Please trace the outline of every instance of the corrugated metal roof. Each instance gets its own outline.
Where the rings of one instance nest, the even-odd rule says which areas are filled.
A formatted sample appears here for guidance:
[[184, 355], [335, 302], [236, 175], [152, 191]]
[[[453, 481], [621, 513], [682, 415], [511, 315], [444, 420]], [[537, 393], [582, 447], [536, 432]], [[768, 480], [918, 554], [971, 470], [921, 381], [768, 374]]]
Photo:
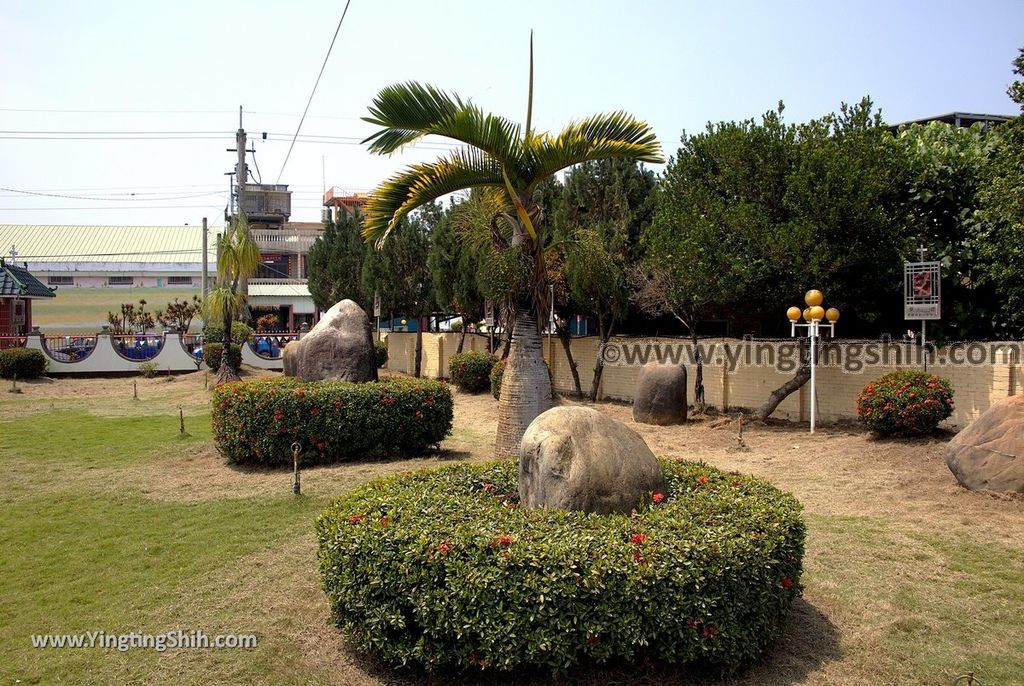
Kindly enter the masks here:
[[251, 297], [311, 297], [308, 287], [304, 284], [250, 284], [248, 287], [248, 295]]
[[[0, 224], [0, 254], [8, 255], [13, 244], [17, 252], [17, 261], [55, 263], [66, 262], [113, 263], [187, 263], [202, 264], [202, 225], [176, 226], [99, 226], [77, 225], [16, 225]], [[209, 227], [208, 259], [212, 270], [216, 263], [215, 239], [218, 228]]]

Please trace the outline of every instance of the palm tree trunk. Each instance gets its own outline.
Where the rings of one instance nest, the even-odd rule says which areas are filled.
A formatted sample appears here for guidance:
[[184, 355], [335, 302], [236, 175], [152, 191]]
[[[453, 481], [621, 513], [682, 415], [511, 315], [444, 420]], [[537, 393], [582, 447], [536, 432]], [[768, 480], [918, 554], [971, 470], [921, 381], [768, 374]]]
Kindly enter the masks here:
[[511, 348], [502, 381], [498, 412], [498, 425], [495, 446], [496, 460], [517, 456], [521, 439], [530, 423], [539, 415], [553, 406], [551, 382], [547, 367], [543, 358], [541, 341], [534, 314], [522, 307], [516, 317]]
[[240, 380], [239, 370], [234, 367], [232, 363], [231, 351], [232, 339], [232, 333], [231, 329], [232, 319], [230, 311], [226, 310], [223, 322], [223, 329], [224, 333], [222, 339], [223, 348], [221, 358], [221, 363], [215, 381], [215, 386]]

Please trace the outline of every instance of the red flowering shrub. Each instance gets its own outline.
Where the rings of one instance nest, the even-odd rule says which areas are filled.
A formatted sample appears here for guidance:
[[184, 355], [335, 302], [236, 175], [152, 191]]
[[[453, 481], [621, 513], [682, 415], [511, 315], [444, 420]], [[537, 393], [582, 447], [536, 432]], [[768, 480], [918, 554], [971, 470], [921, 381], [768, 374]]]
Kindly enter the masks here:
[[291, 444], [298, 441], [302, 446], [301, 460], [304, 465], [333, 462], [359, 457], [418, 454], [444, 439], [452, 429], [453, 403], [450, 388], [436, 381], [395, 377], [372, 383], [322, 382], [305, 383], [290, 377], [227, 383], [214, 391], [212, 419], [214, 441], [218, 450], [232, 463], [289, 468], [292, 464]]
[[[437, 670], [509, 671], [534, 668], [563, 672], [581, 663], [652, 658], [677, 663], [697, 662], [731, 668], [752, 660], [778, 636], [792, 601], [799, 595], [805, 529], [797, 500], [761, 480], [721, 472], [705, 464], [662, 462], [668, 485], [663, 502], [650, 507], [654, 495], [645, 495], [633, 515], [597, 515], [552, 509], [519, 508], [517, 462], [483, 464], [467, 464], [393, 476], [364, 485], [336, 499], [316, 522], [320, 569], [334, 622], [356, 646], [389, 664]], [[347, 524], [352, 516], [366, 516], [360, 526]], [[389, 527], [366, 525], [387, 516]]]
[[496, 361], [495, 357], [487, 353], [474, 351], [453, 354], [449, 361], [449, 375], [451, 383], [455, 384], [462, 392], [477, 393], [487, 390], [489, 383], [489, 376]]
[[928, 434], [935, 430], [938, 424], [953, 413], [953, 391], [949, 381], [932, 374], [914, 370], [904, 370], [888, 374], [866, 385], [857, 397], [857, 412], [860, 419], [868, 428], [882, 435], [897, 435], [908, 436]]

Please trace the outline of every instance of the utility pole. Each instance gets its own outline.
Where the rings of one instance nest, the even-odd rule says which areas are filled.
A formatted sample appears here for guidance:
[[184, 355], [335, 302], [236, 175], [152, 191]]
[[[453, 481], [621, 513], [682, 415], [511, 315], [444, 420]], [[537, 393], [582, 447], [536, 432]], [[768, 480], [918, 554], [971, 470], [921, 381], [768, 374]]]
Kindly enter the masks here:
[[248, 178], [245, 159], [247, 142], [242, 120], [243, 113], [242, 106], [239, 106], [239, 127], [236, 133], [236, 146], [237, 158], [235, 174], [237, 194], [238, 194], [238, 212], [244, 211], [243, 196], [247, 183]]
[[204, 300], [209, 291], [208, 282], [208, 276], [209, 272], [208, 265], [208, 222], [207, 217], [203, 217], [202, 222], [202, 293]]
[[[921, 346], [923, 371], [927, 373], [927, 359], [926, 336], [926, 320], [922, 319], [921, 322]], [[919, 257], [919, 262], [924, 262], [925, 253], [928, 251], [924, 246], [923, 242], [921, 242], [918, 249]]]

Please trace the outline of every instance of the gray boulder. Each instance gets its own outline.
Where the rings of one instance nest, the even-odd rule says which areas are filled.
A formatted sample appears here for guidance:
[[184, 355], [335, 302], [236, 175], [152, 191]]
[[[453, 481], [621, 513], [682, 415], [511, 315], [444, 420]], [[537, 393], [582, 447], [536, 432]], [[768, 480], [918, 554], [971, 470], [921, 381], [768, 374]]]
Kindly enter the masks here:
[[1020, 493], [1024, 493], [1024, 396], [1017, 395], [998, 402], [986, 410], [947, 444], [944, 454], [946, 464], [960, 483], [968, 489]]
[[639, 423], [662, 425], [681, 424], [687, 421], [687, 373], [685, 368], [680, 365], [649, 363], [640, 370], [633, 406], [633, 420]]
[[378, 381], [370, 324], [367, 314], [353, 301], [345, 299], [330, 308], [311, 331], [299, 340], [295, 353], [293, 365], [295, 377], [305, 381], [336, 380], [354, 382]]
[[665, 491], [666, 483], [660, 464], [640, 436], [627, 426], [591, 408], [576, 406], [564, 406], [550, 409], [538, 416], [528, 427], [521, 441], [519, 452], [519, 495], [524, 508], [557, 508], [603, 514], [614, 513], [628, 513], [635, 508], [645, 494]]

